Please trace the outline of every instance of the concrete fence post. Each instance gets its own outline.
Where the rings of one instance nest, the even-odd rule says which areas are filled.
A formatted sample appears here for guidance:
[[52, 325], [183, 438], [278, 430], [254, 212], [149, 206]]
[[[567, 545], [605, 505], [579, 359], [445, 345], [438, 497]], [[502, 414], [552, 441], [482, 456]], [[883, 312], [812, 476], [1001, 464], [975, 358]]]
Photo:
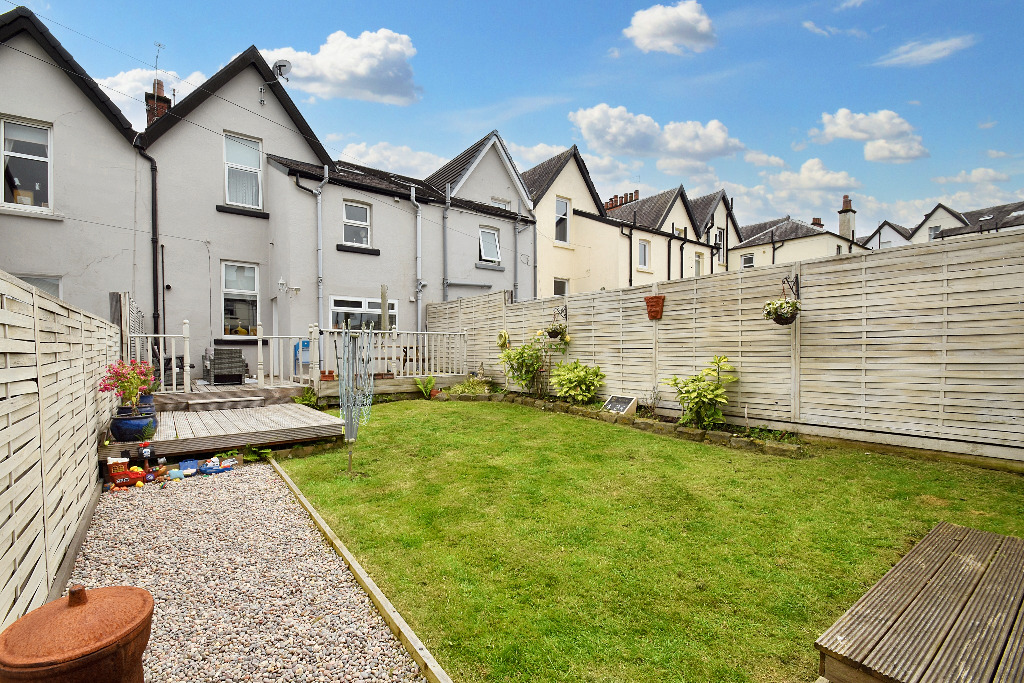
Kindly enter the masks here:
[[263, 347], [263, 326], [261, 321], [257, 321], [257, 347], [256, 351], [257, 363], [257, 386], [261, 389], [264, 385], [264, 370]]
[[[183, 345], [183, 381], [185, 393], [191, 393], [191, 375], [190, 334], [190, 327], [188, 319], [184, 319], [182, 323]], [[172, 359], [172, 373], [174, 372]]]

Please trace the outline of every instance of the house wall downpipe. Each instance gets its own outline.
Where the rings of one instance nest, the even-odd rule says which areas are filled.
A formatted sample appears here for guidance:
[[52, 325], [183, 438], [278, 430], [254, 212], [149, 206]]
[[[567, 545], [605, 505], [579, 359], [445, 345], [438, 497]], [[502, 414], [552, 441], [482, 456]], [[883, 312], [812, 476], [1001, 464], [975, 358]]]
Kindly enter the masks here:
[[[324, 330], [323, 282], [324, 278], [323, 263], [323, 234], [322, 211], [322, 190], [329, 181], [329, 167], [325, 164], [323, 170], [323, 179], [314, 191], [316, 199], [317, 223], [317, 300], [319, 329]], [[324, 354], [323, 343], [323, 338], [320, 337], [320, 356], [322, 359]]]
[[[157, 195], [157, 177], [158, 169], [156, 160], [143, 149], [137, 136], [134, 145], [140, 155], [150, 163], [151, 175], [151, 230], [152, 264], [153, 333], [161, 333], [160, 327], [163, 317], [161, 313], [161, 291], [159, 272], [160, 261]], [[163, 333], [166, 334], [166, 322], [163, 322]]]
[[442, 301], [449, 301], [448, 288], [449, 284], [448, 271], [448, 217], [451, 204], [451, 184], [446, 182], [445, 191], [445, 204], [442, 217], [442, 266], [443, 270], [442, 277]]
[[423, 328], [422, 323], [422, 291], [424, 284], [422, 277], [422, 214], [421, 205], [416, 200], [416, 190], [415, 186], [410, 186], [410, 200], [416, 209], [416, 221], [415, 225], [416, 231], [415, 237], [416, 247], [415, 263], [416, 271], [415, 293], [416, 307], [416, 330], [420, 332]]

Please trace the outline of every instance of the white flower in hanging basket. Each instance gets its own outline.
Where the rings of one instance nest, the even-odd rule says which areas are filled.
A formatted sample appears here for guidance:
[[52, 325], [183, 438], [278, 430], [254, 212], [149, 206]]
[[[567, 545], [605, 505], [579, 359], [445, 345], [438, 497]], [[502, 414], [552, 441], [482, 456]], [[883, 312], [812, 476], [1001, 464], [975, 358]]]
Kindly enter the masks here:
[[794, 322], [801, 308], [801, 302], [797, 299], [782, 298], [768, 301], [764, 304], [762, 311], [764, 318], [775, 322], [782, 325], [788, 325]]

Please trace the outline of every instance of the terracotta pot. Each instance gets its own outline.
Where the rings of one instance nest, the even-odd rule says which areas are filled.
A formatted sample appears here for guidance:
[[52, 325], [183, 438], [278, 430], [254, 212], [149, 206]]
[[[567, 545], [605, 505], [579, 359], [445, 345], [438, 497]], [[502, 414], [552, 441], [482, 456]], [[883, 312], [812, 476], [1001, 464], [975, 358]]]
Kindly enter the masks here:
[[664, 305], [665, 295], [653, 295], [651, 296], [646, 296], [645, 301], [649, 320], [659, 320], [662, 318]]
[[154, 604], [152, 595], [144, 589], [124, 586], [100, 588], [87, 591], [80, 585], [72, 587], [68, 597], [56, 600], [30, 612], [9, 626], [0, 636], [0, 683], [19, 681], [44, 681], [62, 683], [84, 683], [98, 681], [115, 681], [121, 683], [144, 683], [142, 656], [150, 636]]
[[335, 381], [336, 379], [334, 371], [321, 371], [320, 378], [321, 381]]
[[441, 393], [440, 390], [436, 389], [432, 389], [430, 392], [430, 397], [431, 399], [435, 398]]

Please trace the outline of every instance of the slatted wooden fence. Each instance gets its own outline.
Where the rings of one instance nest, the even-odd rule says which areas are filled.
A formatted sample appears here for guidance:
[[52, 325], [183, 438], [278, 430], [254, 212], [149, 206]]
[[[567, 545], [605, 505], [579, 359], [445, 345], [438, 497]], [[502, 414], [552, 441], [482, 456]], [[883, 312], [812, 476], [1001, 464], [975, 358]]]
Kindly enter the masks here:
[[[505, 328], [516, 346], [552, 322], [556, 307], [568, 306], [569, 358], [600, 366], [607, 376], [603, 395], [626, 393], [647, 402], [655, 390], [660, 408], [678, 409], [673, 390], [662, 383], [672, 375], [694, 375], [714, 355], [727, 355], [738, 369], [739, 382], [730, 386], [727, 413], [735, 422], [746, 415], [751, 424], [796, 425], [808, 432], [1024, 460], [1024, 230], [967, 237], [868, 253], [730, 272], [646, 286], [510, 304], [503, 292], [427, 306], [428, 327], [434, 331], [466, 331], [467, 367], [501, 380], [496, 337]], [[782, 279], [799, 275], [803, 310], [794, 326], [782, 327], [761, 318], [762, 303], [783, 293]], [[666, 297], [661, 321], [648, 321], [643, 297], [656, 293]]]
[[120, 333], [116, 326], [48, 295], [0, 270], [0, 629], [44, 602], [59, 567], [87, 511], [89, 499], [98, 475], [97, 443], [116, 404], [112, 394], [101, 394], [97, 388], [105, 366], [120, 356]]

